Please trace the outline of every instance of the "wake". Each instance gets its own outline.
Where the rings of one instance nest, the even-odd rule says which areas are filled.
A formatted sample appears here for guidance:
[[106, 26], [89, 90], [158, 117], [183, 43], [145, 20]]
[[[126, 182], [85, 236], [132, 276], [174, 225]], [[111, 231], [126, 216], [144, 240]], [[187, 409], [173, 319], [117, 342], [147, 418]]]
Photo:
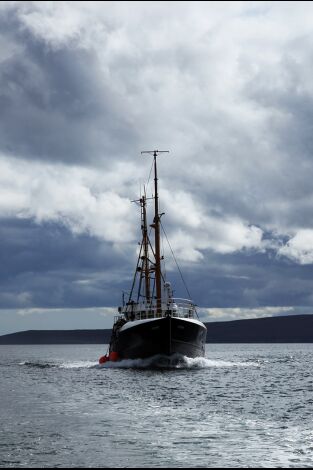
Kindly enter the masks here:
[[19, 363], [19, 366], [25, 366], [30, 368], [47, 369], [82, 369], [97, 368], [98, 364], [99, 363], [88, 361], [63, 362], [61, 363], [41, 362], [37, 361], [39, 362], [24, 361]]
[[218, 368], [246, 367], [257, 366], [260, 364], [249, 362], [234, 362], [218, 360], [211, 360], [203, 357], [191, 358], [184, 356], [177, 355], [172, 357], [162, 356], [156, 356], [145, 359], [135, 359], [123, 360], [116, 362], [108, 362], [97, 367], [104, 369], [176, 369], [195, 369]]
[[19, 366], [42, 369], [63, 369], [67, 370], [80, 369], [164, 369], [200, 369], [217, 368], [252, 367], [259, 367], [260, 363], [251, 362], [225, 361], [217, 359], [215, 360], [202, 357], [194, 358], [189, 358], [185, 356], [175, 355], [170, 357], [158, 355], [147, 359], [130, 359], [114, 362], [110, 362], [100, 365], [96, 362], [88, 361], [72, 361], [59, 363], [41, 362], [35, 362], [27, 361], [19, 363]]

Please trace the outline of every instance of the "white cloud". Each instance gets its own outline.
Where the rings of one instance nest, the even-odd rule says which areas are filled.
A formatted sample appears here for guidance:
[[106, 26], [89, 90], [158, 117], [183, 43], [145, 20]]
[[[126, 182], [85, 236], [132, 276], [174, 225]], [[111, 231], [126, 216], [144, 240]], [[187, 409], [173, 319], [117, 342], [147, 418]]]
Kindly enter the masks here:
[[313, 264], [313, 230], [306, 229], [302, 229], [297, 232], [285, 245], [278, 250], [278, 254], [286, 257], [298, 263], [303, 265], [308, 264]]
[[111, 329], [114, 321], [114, 316], [117, 313], [116, 308], [106, 307], [95, 307], [93, 308], [17, 308], [0, 309], [0, 335], [12, 333], [17, 331], [36, 330], [48, 330], [71, 329], [75, 330], [84, 329]]
[[[283, 144], [294, 123], [293, 116], [300, 105], [286, 101], [286, 97], [313, 99], [311, 82], [312, 20], [313, 5], [308, 2], [183, 2], [175, 2], [8, 2], [0, 10], [14, 12], [20, 22], [16, 36], [26, 30], [45, 46], [39, 59], [11, 34], [1, 34], [0, 63], [23, 58], [36, 87], [27, 88], [27, 98], [31, 100], [31, 119], [38, 125], [54, 114], [56, 119], [46, 121], [47, 135], [38, 135], [39, 147], [51, 149], [58, 138], [65, 141], [70, 132], [77, 146], [69, 139], [69, 153], [75, 156], [75, 151], [88, 142], [83, 152], [92, 154], [92, 168], [56, 165], [50, 155], [50, 164], [30, 163], [4, 158], [1, 164], [1, 215], [33, 216], [38, 223], [49, 220], [63, 221], [76, 233], [86, 232], [114, 243], [133, 242], [138, 235], [137, 222], [128, 200], [137, 196], [134, 182], [144, 178], [144, 169], [137, 156], [140, 150], [157, 147], [171, 150], [171, 154], [160, 162], [162, 195], [170, 226], [169, 236], [179, 259], [187, 261], [201, 261], [204, 249], [223, 254], [244, 250], [264, 251], [267, 247], [277, 247], [277, 243], [262, 240], [265, 231], [275, 231], [279, 237], [295, 232], [296, 227], [312, 230], [308, 201], [312, 200], [312, 163], [306, 154], [306, 144], [293, 150]], [[47, 81], [46, 53], [60, 50], [79, 54], [86, 51], [93, 56], [85, 75], [76, 79], [60, 60], [56, 82]], [[280, 253], [301, 264], [313, 262], [309, 237], [300, 233], [284, 247], [278, 248]], [[67, 94], [58, 97], [68, 99], [71, 112], [57, 101], [56, 109], [47, 109], [62, 88], [63, 80], [68, 84]], [[130, 143], [115, 125], [124, 119], [135, 135]], [[86, 118], [75, 127], [77, 116], [91, 107], [91, 124]], [[8, 85], [21, 94], [26, 83], [14, 83], [11, 76]], [[86, 85], [71, 96], [71, 87], [80, 79]], [[94, 88], [96, 97], [106, 107], [95, 110], [94, 96], [90, 97]], [[67, 145], [56, 150], [67, 162]], [[39, 89], [44, 105], [41, 109], [34, 97]], [[25, 147], [23, 143], [16, 152], [22, 159]], [[102, 160], [100, 156], [104, 143], [108, 143]], [[103, 140], [102, 130], [110, 129]], [[29, 120], [25, 114], [23, 130]], [[12, 119], [14, 130], [17, 126], [16, 120]], [[299, 224], [300, 215], [306, 223]]]
[[[1, 158], [0, 163], [0, 215], [5, 216], [30, 217], [35, 219], [37, 223], [56, 221], [69, 227], [73, 233], [88, 233], [99, 238], [116, 244], [135, 243], [136, 237], [140, 237], [139, 220], [139, 213], [135, 206], [131, 204], [131, 194], [136, 195], [137, 183], [137, 169], [127, 164], [125, 168], [113, 165], [104, 175], [96, 171], [66, 166], [37, 163], [24, 163], [11, 158]], [[178, 191], [171, 202], [169, 191], [164, 192], [164, 205], [170, 209], [167, 220], [171, 227], [170, 241], [179, 260], [196, 262], [202, 259], [201, 250], [210, 249], [219, 253], [230, 253], [244, 249], [262, 250], [262, 230], [257, 227], [250, 226], [239, 219], [211, 217], [205, 215], [205, 209], [196, 203], [190, 194]]]
[[[282, 296], [289, 304], [312, 305], [310, 279], [298, 268], [285, 270], [286, 260], [302, 265], [313, 264], [312, 180], [313, 172], [311, 124], [313, 120], [312, 52], [313, 2], [37, 2], [0, 2], [0, 217], [5, 229], [5, 218], [31, 218], [39, 225], [49, 221], [65, 224], [74, 234], [89, 234], [109, 243], [123, 255], [133, 256], [140, 236], [140, 212], [130, 201], [137, 198], [150, 170], [151, 160], [140, 156], [140, 151], [157, 148], [171, 151], [159, 160], [161, 210], [166, 212], [163, 222], [178, 261], [190, 265], [193, 278], [208, 284], [199, 293], [204, 305], [258, 305], [279, 305]], [[100, 316], [110, 310], [84, 309], [31, 309], [42, 304], [43, 295], [37, 296], [38, 280], [26, 282], [20, 273], [31, 268], [35, 250], [31, 247], [30, 253], [18, 252], [11, 266], [13, 288], [3, 285], [3, 306], [18, 307], [12, 332], [18, 327], [54, 327], [58, 325], [111, 326], [111, 320]], [[129, 271], [117, 265], [99, 275], [99, 267], [84, 269], [78, 262], [74, 269], [78, 279], [66, 270], [67, 281], [86, 293], [83, 305], [94, 304], [94, 294], [88, 290], [93, 285], [128, 283]], [[259, 307], [252, 309], [203, 309], [204, 320], [251, 318], [299, 312], [291, 307]], [[268, 262], [261, 257], [243, 260], [245, 252], [271, 253]], [[46, 281], [53, 254], [49, 252], [42, 277]], [[62, 295], [53, 292], [49, 305], [59, 305]], [[28, 247], [29, 239], [22, 233], [24, 224], [17, 224], [20, 238]], [[100, 243], [102, 252], [108, 252], [107, 243]], [[237, 257], [223, 256], [232, 253], [242, 253]], [[10, 231], [3, 230], [4, 237], [9, 237]], [[64, 284], [60, 267], [60, 285]]]
[[237, 320], [252, 319], [275, 316], [280, 315], [297, 314], [297, 308], [288, 306], [282, 307], [275, 307], [267, 306], [269, 307], [249, 308], [199, 308], [198, 311], [200, 317], [202, 321], [230, 321]]
[[[32, 163], [24, 163], [11, 158], [1, 158], [0, 163], [0, 212], [2, 217], [11, 216], [34, 218], [38, 223], [50, 221], [56, 221], [66, 225], [75, 233], [87, 233], [113, 243], [127, 243], [134, 240], [136, 235], [136, 226], [132, 209], [130, 199], [119, 192], [123, 193], [123, 178], [129, 179], [123, 172], [118, 175], [118, 168], [111, 170], [114, 175], [106, 174], [100, 174], [96, 171], [50, 164]], [[115, 189], [113, 186], [114, 182], [118, 183]]]
[[23, 317], [41, 315], [48, 315], [53, 317], [55, 315], [64, 315], [69, 314], [73, 315], [78, 314], [84, 314], [87, 319], [89, 315], [98, 315], [103, 316], [113, 321], [113, 318], [116, 313], [116, 308], [110, 307], [95, 307], [91, 308], [31, 308], [13, 309], [12, 311], [18, 315]]
[[262, 251], [266, 248], [262, 241], [263, 231], [259, 227], [251, 226], [245, 221], [235, 217], [207, 215], [207, 208], [193, 198], [191, 194], [180, 190], [171, 192], [166, 189], [163, 193], [163, 198], [165, 210], [168, 215], [165, 219], [164, 224], [165, 226], [168, 219], [171, 225], [170, 243], [175, 247], [175, 251], [180, 259], [184, 261], [198, 261], [202, 259], [201, 251], [209, 249], [222, 254], [231, 253], [245, 249], [250, 250]]

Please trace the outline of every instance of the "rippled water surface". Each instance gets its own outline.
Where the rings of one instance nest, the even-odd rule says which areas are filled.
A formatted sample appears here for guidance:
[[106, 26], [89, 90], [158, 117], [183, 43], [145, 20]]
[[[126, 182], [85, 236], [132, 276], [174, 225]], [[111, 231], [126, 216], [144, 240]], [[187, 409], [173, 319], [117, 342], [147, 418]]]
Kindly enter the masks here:
[[153, 368], [149, 362], [129, 361], [113, 366], [97, 366], [97, 358], [106, 351], [100, 346], [0, 346], [0, 372], [1, 376], [0, 395], [0, 467], [313, 467], [313, 345], [207, 345], [207, 359], [187, 360], [177, 368]]

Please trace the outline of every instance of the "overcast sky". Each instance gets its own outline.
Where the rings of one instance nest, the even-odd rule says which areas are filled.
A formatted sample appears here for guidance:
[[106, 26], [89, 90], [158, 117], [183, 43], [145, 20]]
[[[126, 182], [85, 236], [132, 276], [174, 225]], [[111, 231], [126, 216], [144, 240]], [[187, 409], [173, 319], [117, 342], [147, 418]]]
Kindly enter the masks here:
[[[166, 214], [163, 222], [189, 288], [203, 320], [208, 321], [313, 312], [313, 2], [10, 2], [0, 2], [0, 334], [35, 328], [107, 328], [112, 326], [113, 315], [121, 301], [121, 291], [129, 289], [140, 235], [139, 210], [130, 200], [136, 199], [150, 172], [151, 159], [140, 155], [141, 150], [170, 150], [169, 154], [159, 160], [161, 208]], [[173, 281], [176, 296], [186, 297], [186, 292], [172, 261], [167, 259], [167, 278]]]

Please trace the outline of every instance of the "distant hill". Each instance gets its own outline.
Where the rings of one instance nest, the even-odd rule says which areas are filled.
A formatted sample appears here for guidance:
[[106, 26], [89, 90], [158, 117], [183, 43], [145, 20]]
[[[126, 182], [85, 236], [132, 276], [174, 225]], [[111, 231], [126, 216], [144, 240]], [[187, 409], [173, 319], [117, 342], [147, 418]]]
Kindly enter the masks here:
[[53, 344], [107, 344], [110, 340], [111, 330], [107, 329], [108, 330], [33, 330], [21, 332], [0, 336], [0, 345], [14, 345]]
[[313, 343], [313, 315], [293, 315], [291, 316], [285, 316], [233, 321], [208, 323], [206, 325], [208, 330], [207, 335], [207, 342], [210, 343]]
[[[206, 323], [207, 329], [207, 343], [313, 343], [313, 315], [297, 315], [293, 316], [272, 317], [256, 319]], [[34, 330], [21, 332], [0, 336], [0, 345], [64, 344], [106, 344], [110, 341], [111, 330], [107, 329], [101, 330]]]

